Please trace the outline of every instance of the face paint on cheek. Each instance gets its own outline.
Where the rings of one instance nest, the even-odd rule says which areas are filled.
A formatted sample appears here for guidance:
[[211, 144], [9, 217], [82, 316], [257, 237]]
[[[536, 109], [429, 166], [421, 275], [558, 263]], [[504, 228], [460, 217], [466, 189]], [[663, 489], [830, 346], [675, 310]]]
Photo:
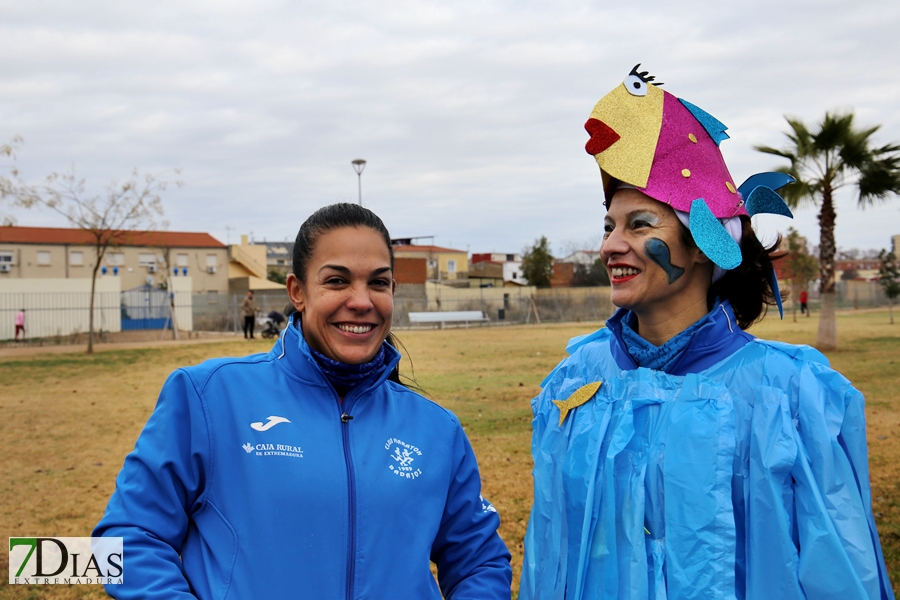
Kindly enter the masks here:
[[644, 248], [646, 255], [666, 273], [669, 285], [673, 283], [684, 274], [684, 269], [672, 264], [670, 258], [670, 249], [664, 241], [656, 238], [651, 238], [645, 243]]

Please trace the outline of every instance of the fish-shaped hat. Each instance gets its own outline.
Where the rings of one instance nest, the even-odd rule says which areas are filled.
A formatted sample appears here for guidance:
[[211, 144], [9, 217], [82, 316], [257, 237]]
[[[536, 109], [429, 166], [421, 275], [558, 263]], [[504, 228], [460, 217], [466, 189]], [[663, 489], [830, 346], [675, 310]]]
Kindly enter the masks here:
[[[735, 269], [742, 263], [738, 217], [766, 213], [793, 216], [785, 201], [774, 191], [795, 180], [788, 175], [775, 172], [755, 174], [736, 187], [718, 147], [721, 141], [728, 138], [725, 125], [704, 110], [663, 90], [646, 71], [640, 72], [637, 64], [622, 83], [598, 101], [584, 127], [591, 136], [585, 147], [600, 166], [607, 202], [621, 182], [632, 186], [655, 200], [671, 206], [689, 229], [697, 245], [714, 264], [724, 271]], [[781, 310], [781, 304], [776, 281], [771, 283]]]

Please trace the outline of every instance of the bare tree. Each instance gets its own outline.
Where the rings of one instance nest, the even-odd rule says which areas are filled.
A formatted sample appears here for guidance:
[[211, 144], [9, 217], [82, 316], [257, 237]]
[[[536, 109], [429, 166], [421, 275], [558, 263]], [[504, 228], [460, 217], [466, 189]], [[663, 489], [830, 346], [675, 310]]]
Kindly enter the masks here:
[[64, 174], [52, 173], [39, 185], [19, 188], [16, 192], [18, 203], [25, 207], [46, 207], [64, 216], [72, 226], [89, 234], [96, 256], [92, 272], [89, 323], [89, 333], [87, 353], [93, 353], [94, 331], [94, 310], [96, 281], [102, 260], [109, 249], [128, 243], [132, 231], [151, 229], [158, 225], [156, 219], [163, 214], [161, 195], [169, 183], [158, 174], [141, 174], [136, 168], [124, 182], [114, 179], [107, 185], [104, 193], [96, 195], [87, 194], [84, 180], [76, 178], [74, 170]]
[[[171, 256], [171, 247], [166, 245], [161, 241], [153, 245], [153, 249], [158, 252], [157, 257], [157, 261], [163, 266], [164, 281], [158, 285], [159, 287], [166, 290], [169, 318], [172, 331], [172, 339], [176, 340], [180, 339], [176, 311], [173, 280], [173, 276]], [[177, 271], [177, 266], [174, 270]]]
[[564, 240], [558, 247], [561, 258], [566, 258], [579, 251], [596, 251], [600, 248], [602, 241], [602, 235], [595, 235], [584, 239], [578, 240], [572, 239]]
[[[15, 203], [19, 187], [17, 181], [14, 179], [18, 177], [18, 171], [14, 164], [8, 167], [9, 172], [13, 179], [4, 176], [0, 176], [0, 202], [4, 202], [8, 198], [12, 198]], [[16, 147], [22, 142], [22, 138], [18, 136], [14, 136], [10, 142], [6, 144], [0, 144], [0, 157], [8, 157], [14, 160]], [[3, 212], [0, 215], [0, 225], [15, 225], [15, 218], [10, 214]]]

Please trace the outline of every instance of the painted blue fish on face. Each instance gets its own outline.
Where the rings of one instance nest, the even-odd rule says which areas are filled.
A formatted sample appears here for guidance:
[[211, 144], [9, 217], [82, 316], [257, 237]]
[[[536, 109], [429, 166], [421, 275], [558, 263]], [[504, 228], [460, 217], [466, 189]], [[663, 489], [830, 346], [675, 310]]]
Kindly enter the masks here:
[[671, 256], [669, 247], [665, 242], [657, 238], [651, 238], [645, 242], [644, 249], [646, 255], [666, 273], [668, 283], [672, 284], [684, 274], [684, 268], [675, 265], [671, 263]]

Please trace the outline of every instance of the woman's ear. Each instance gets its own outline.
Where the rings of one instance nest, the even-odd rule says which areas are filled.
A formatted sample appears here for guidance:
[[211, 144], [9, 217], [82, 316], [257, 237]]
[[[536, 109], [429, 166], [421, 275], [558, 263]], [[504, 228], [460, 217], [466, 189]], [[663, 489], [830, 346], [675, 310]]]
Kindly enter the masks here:
[[696, 253], [695, 262], [699, 264], [705, 264], [711, 262], [709, 258], [698, 248], [696, 248]]
[[286, 285], [287, 291], [291, 302], [300, 314], [305, 311], [305, 292], [302, 282], [292, 273], [287, 276]]

